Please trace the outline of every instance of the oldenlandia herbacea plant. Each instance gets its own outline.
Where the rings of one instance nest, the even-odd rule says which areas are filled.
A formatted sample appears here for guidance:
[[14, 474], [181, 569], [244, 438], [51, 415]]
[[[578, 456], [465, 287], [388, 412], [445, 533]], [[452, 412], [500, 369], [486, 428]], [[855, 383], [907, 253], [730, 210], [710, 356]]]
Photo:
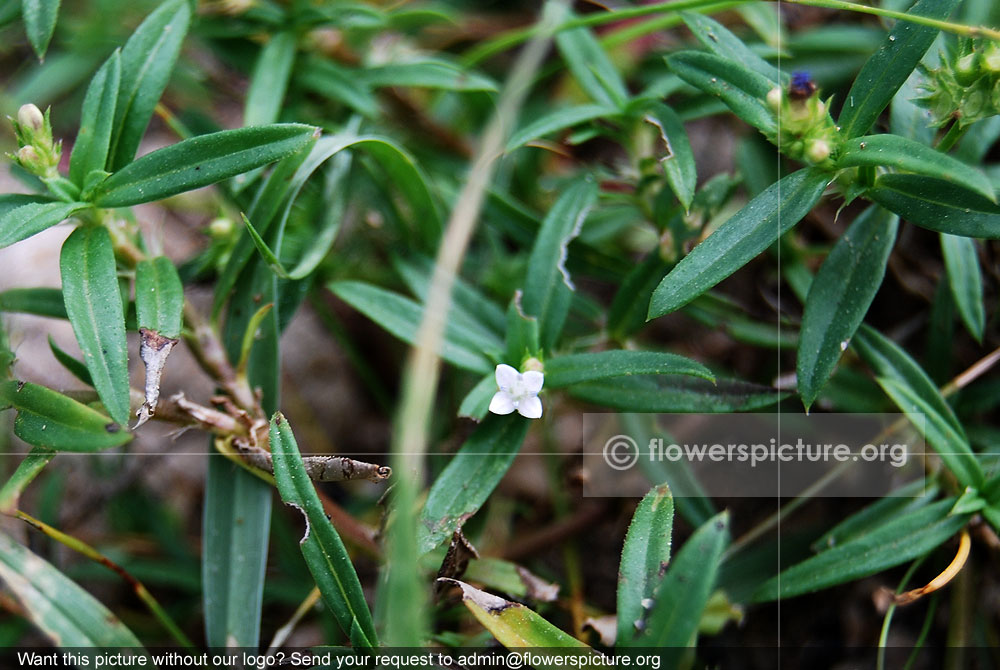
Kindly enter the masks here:
[[[366, 665], [376, 651], [530, 650], [535, 668], [590, 664], [598, 654], [654, 654], [663, 669], [746, 664], [749, 645], [765, 667], [784, 667], [823, 630], [825, 662], [903, 668], [886, 650], [889, 640], [912, 640], [927, 667], [966, 667], [961, 651], [999, 640], [994, 553], [1000, 528], [998, 262], [1000, 159], [1000, 4], [971, 0], [614, 3], [445, 3], [25, 0], [0, 4], [0, 46], [7, 167], [0, 183], [0, 514], [0, 634], [4, 646], [51, 644], [68, 649], [237, 649], [278, 662], [284, 646], [326, 647]], [[863, 480], [868, 462], [834, 464], [789, 499], [792, 465], [774, 463], [773, 505], [731, 496], [729, 463], [652, 459], [652, 444], [677, 446], [718, 414], [774, 412], [778, 429], [824, 414], [890, 415], [870, 445], [926, 444], [908, 454], [908, 469], [880, 477], [883, 497], [824, 499], [830, 484]], [[851, 618], [851, 636], [828, 624]]]

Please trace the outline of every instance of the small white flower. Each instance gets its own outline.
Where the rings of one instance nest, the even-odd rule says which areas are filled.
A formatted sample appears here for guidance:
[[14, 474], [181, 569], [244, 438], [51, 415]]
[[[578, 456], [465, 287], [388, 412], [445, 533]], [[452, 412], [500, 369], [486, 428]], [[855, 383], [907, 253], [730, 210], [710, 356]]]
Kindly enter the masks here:
[[537, 395], [544, 383], [544, 376], [542, 372], [530, 370], [522, 374], [510, 365], [501, 364], [496, 367], [496, 380], [499, 390], [492, 398], [489, 408], [490, 412], [503, 415], [510, 414], [516, 410], [523, 416], [527, 418], [540, 418], [542, 414], [542, 404]]

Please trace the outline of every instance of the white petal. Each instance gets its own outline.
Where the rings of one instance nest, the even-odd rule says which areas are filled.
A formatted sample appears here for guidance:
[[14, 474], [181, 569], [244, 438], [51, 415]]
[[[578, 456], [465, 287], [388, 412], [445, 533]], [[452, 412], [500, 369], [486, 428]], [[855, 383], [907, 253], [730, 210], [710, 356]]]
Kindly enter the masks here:
[[532, 419], [540, 418], [542, 415], [542, 405], [540, 400], [537, 396], [533, 396], [521, 400], [516, 410], [524, 417]]
[[526, 392], [530, 394], [535, 395], [541, 390], [544, 382], [544, 373], [537, 371], [528, 371], [523, 374], [523, 386]]
[[496, 368], [495, 376], [498, 387], [502, 390], [509, 391], [514, 384], [518, 382], [520, 374], [516, 369], [509, 365], [505, 364], [499, 364]]
[[504, 415], [512, 413], [515, 409], [514, 404], [509, 394], [503, 391], [498, 391], [493, 397], [489, 406], [489, 411], [496, 414]]

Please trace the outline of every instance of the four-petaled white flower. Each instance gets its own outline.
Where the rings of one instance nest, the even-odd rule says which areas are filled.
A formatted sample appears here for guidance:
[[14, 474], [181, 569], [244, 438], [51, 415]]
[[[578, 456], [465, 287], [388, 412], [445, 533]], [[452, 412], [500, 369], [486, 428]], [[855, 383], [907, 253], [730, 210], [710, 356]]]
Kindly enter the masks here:
[[544, 383], [544, 376], [542, 372], [530, 370], [522, 374], [510, 365], [501, 364], [496, 367], [496, 380], [499, 390], [493, 397], [489, 407], [489, 411], [496, 414], [506, 415], [515, 411], [527, 418], [540, 418], [542, 414], [542, 404], [537, 395]]

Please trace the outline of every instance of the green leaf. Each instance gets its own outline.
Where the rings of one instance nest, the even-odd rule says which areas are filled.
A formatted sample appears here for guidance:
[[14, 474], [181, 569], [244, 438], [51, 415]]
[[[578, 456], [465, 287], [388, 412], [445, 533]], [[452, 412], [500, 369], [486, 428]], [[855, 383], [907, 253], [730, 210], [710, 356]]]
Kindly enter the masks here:
[[[356, 309], [360, 311], [397, 338], [412, 345], [423, 314], [423, 306], [408, 298], [366, 283], [353, 281], [338, 281], [327, 286], [332, 292]], [[450, 321], [446, 325], [446, 330], [440, 354], [443, 359], [461, 368], [484, 374], [494, 371], [494, 367], [484, 354], [481, 334]]]
[[568, 244], [578, 234], [589, 211], [597, 201], [598, 187], [591, 178], [582, 178], [567, 187], [556, 201], [545, 218], [538, 233], [529, 258], [521, 306], [524, 314], [538, 319], [541, 348], [548, 350], [552, 349], [563, 328], [574, 288], [565, 266]]
[[563, 58], [564, 63], [582, 89], [597, 103], [622, 108], [629, 99], [628, 91], [618, 71], [610, 61], [607, 54], [589, 29], [585, 27], [578, 27], [558, 32], [555, 37], [556, 44]]
[[[909, 76], [938, 35], [940, 29], [900, 20], [895, 25], [880, 47], [863, 66], [846, 97], [838, 122], [844, 137], [853, 138], [864, 134], [869, 130]], [[910, 14], [937, 19], [947, 19], [960, 0], [920, 0], [909, 9]]]
[[79, 130], [72, 150], [69, 173], [71, 180], [81, 188], [85, 186], [85, 180], [93, 171], [105, 171], [113, 128], [115, 107], [119, 93], [122, 67], [120, 50], [115, 50], [94, 76], [89, 85], [84, 99]]
[[664, 261], [657, 250], [653, 250], [622, 279], [608, 312], [607, 317], [607, 328], [617, 341], [622, 342], [645, 325], [649, 302], [656, 287], [672, 265]]
[[505, 148], [508, 153], [535, 140], [592, 120], [606, 118], [613, 118], [620, 114], [620, 110], [616, 107], [603, 104], [584, 104], [562, 109], [546, 114], [529, 123], [512, 134]]
[[658, 103], [652, 106], [645, 119], [658, 129], [663, 145], [664, 155], [659, 162], [666, 175], [668, 184], [686, 210], [690, 210], [697, 184], [697, 174], [694, 156], [683, 123], [675, 111], [663, 104]]
[[741, 40], [724, 26], [710, 17], [700, 13], [684, 11], [679, 13], [686, 26], [704, 47], [716, 55], [735, 62], [741, 63], [746, 67], [768, 78], [777, 86], [787, 77], [745, 45]]
[[21, 0], [21, 12], [29, 40], [35, 53], [39, 59], [43, 60], [56, 26], [60, 4], [60, 0]]
[[46, 387], [24, 382], [9, 381], [0, 383], [0, 407], [12, 407], [19, 412], [14, 424], [15, 434], [29, 444], [59, 451], [90, 453], [124, 444], [132, 440], [132, 434], [100, 412]]
[[666, 571], [670, 556], [674, 511], [673, 497], [667, 484], [662, 484], [650, 490], [637, 507], [626, 534], [618, 574], [617, 605], [617, 638], [619, 646], [624, 646], [636, 633], [645, 613], [643, 602], [652, 598]]
[[507, 360], [518, 366], [528, 357], [538, 356], [540, 352], [538, 319], [524, 314], [521, 307], [522, 295], [521, 291], [516, 291], [508, 307], [507, 315], [506, 342], [506, 350]]
[[932, 380], [914, 359], [896, 343], [869, 326], [862, 324], [850, 344], [878, 377], [893, 379], [911, 389], [933, 408], [933, 413], [942, 417], [950, 424], [951, 429], [962, 436], [962, 442], [966, 441], [964, 430], [961, 423]]
[[492, 398], [497, 390], [497, 386], [494, 374], [489, 374], [481, 379], [465, 397], [461, 403], [458, 412], [458, 416], [481, 421], [486, 414]]
[[816, 591], [877, 573], [928, 553], [943, 543], [961, 529], [969, 519], [968, 515], [949, 516], [949, 512], [956, 499], [950, 498], [896, 517], [872, 532], [828, 549], [789, 568], [761, 585], [752, 598], [753, 602], [764, 602], [792, 597]]
[[[85, 203], [73, 203], [42, 201], [36, 202], [29, 202], [8, 209], [4, 206], [0, 211], [0, 249], [21, 241], [57, 224], [70, 217], [77, 212], [90, 206]], [[17, 199], [8, 202], [23, 202]]]
[[[526, 606], [489, 594], [458, 580], [445, 580], [461, 587], [465, 604], [479, 622], [504, 646], [512, 650], [522, 650], [531, 648], [562, 649], [558, 658], [549, 662], [533, 663], [531, 667], [541, 670], [563, 670], [567, 667], [562, 660], [569, 656], [589, 656], [595, 653], [592, 649], [575, 638], [557, 628]], [[571, 666], [580, 667], [587, 665], [586, 659], [581, 659], [576, 662], [569, 662]]]
[[55, 644], [63, 648], [98, 648], [107, 650], [123, 648], [144, 653], [140, 642], [134, 635], [116, 616], [93, 597], [68, 578], [57, 568], [16, 542], [6, 533], [0, 531], [0, 578], [21, 604], [27, 617]]
[[774, 136], [777, 131], [776, 117], [766, 104], [766, 95], [775, 85], [770, 79], [747, 68], [743, 64], [712, 54], [695, 51], [681, 51], [667, 57], [666, 61], [671, 70], [687, 83], [721, 100], [742, 120], [755, 127], [767, 136]]
[[[356, 572], [340, 537], [327, 517], [313, 484], [306, 473], [293, 433], [284, 417], [279, 413], [272, 418], [270, 426], [270, 443], [273, 456], [274, 474], [278, 490], [284, 502], [300, 511], [305, 516], [306, 530], [300, 544], [300, 549], [325, 603], [355, 647], [361, 645], [370, 647], [378, 644], [373, 622]], [[362, 638], [351, 633], [359, 627]]]
[[188, 0], [167, 0], [143, 21], [126, 43], [121, 53], [121, 82], [114, 112], [113, 132], [109, 152], [108, 171], [117, 171], [132, 161], [162, 93], [169, 79], [190, 23], [192, 6]]
[[421, 554], [426, 553], [448, 538], [479, 510], [507, 471], [522, 445], [530, 424], [528, 420], [518, 416], [506, 416], [488, 415], [469, 437], [431, 486], [421, 514], [418, 529], [418, 547]]
[[19, 312], [54, 318], [67, 318], [62, 292], [58, 289], [50, 288], [15, 288], [0, 292], [0, 312]]
[[956, 235], [981, 238], [1000, 239], [1000, 206], [963, 186], [924, 176], [897, 173], [880, 175], [872, 188], [865, 193], [867, 197], [900, 215], [904, 220], [934, 231]]
[[576, 384], [568, 389], [572, 396], [591, 403], [630, 412], [713, 413], [724, 413], [736, 411], [747, 411], [773, 405], [787, 395], [770, 388], [733, 380], [718, 379], [715, 384], [702, 380], [685, 377], [629, 376]]
[[950, 156], [911, 139], [889, 134], [857, 137], [845, 142], [838, 157], [838, 167], [878, 167], [885, 166], [938, 179], [965, 187], [995, 202], [995, 195], [989, 179], [980, 171]]
[[[461, 277], [456, 275], [452, 293], [452, 317], [481, 330], [489, 337], [496, 338], [505, 331], [507, 322], [504, 310], [475, 286]], [[395, 255], [393, 259], [393, 266], [415, 296], [424, 302], [429, 291], [434, 269], [434, 261], [427, 256], [415, 254], [408, 256]]]
[[838, 546], [872, 532], [899, 516], [912, 512], [933, 502], [940, 488], [936, 483], [928, 482], [923, 477], [892, 492], [886, 496], [867, 506], [839, 523], [810, 545], [814, 551], [819, 552]]
[[135, 300], [139, 327], [155, 331], [164, 337], [175, 338], [180, 334], [182, 325], [183, 295], [183, 288], [175, 266], [171, 260], [163, 256], [158, 256], [151, 259], [140, 261], [136, 266]]
[[11, 515], [17, 508], [20, 495], [23, 491], [55, 456], [55, 452], [43, 447], [34, 447], [24, 458], [8, 481], [0, 489], [0, 514]]
[[984, 477], [982, 469], [963, 432], [954, 430], [947, 417], [936, 412], [933, 404], [908, 385], [896, 379], [877, 377], [876, 381], [899, 408], [910, 417], [916, 427], [921, 430], [930, 446], [937, 452], [945, 466], [951, 471], [962, 486], [978, 488], [983, 485]]
[[982, 341], [985, 325], [985, 312], [983, 302], [983, 287], [980, 266], [975, 241], [971, 238], [941, 233], [940, 238], [942, 251], [950, 289], [960, 316], [967, 329], [978, 342]]
[[379, 103], [371, 89], [361, 81], [357, 70], [340, 66], [325, 59], [311, 57], [306, 60], [306, 66], [296, 73], [296, 84], [317, 93], [325, 98], [345, 105], [366, 118], [376, 118], [379, 114]]
[[112, 418], [120, 424], [126, 425], [130, 417], [130, 394], [125, 319], [111, 239], [106, 227], [78, 227], [64, 242], [60, 257], [60, 265], [66, 311], [98, 394]]
[[75, 377], [85, 384], [89, 386], [93, 387], [93, 381], [88, 370], [83, 362], [75, 358], [60, 348], [50, 334], [48, 338], [49, 345], [54, 357], [60, 363]]
[[230, 130], [193, 137], [168, 147], [154, 151], [131, 163], [115, 173], [96, 188], [93, 195], [94, 202], [101, 207], [121, 207], [159, 200], [184, 192], [212, 184], [278, 160], [303, 148], [313, 139], [316, 128], [299, 124], [274, 124], [272, 125]]
[[683, 306], [743, 266], [763, 251], [804, 217], [821, 197], [830, 178], [829, 174], [815, 168], [807, 168], [789, 175], [767, 189], [730, 218], [679, 262], [661, 282], [653, 294], [648, 315], [650, 319], [669, 313]]
[[486, 76], [465, 70], [457, 65], [441, 59], [428, 59], [407, 63], [392, 63], [366, 68], [360, 74], [360, 78], [364, 84], [373, 87], [415, 87], [457, 91], [481, 91], [494, 92], [498, 90], [496, 82]]
[[284, 31], [273, 35], [261, 50], [248, 87], [244, 113], [244, 126], [256, 126], [270, 124], [277, 121], [284, 101], [297, 49], [297, 37], [293, 31]]
[[202, 539], [202, 576], [206, 642], [211, 647], [239, 646], [256, 648], [258, 643], [271, 509], [272, 487], [213, 450], [208, 456]]
[[899, 217], [873, 204], [864, 211], [838, 240], [812, 282], [805, 305], [798, 347], [797, 364], [798, 391], [807, 410], [815, 400], [867, 312], [882, 282], [887, 262], [896, 238]]
[[656, 374], [671, 375], [688, 375], [714, 381], [715, 377], [711, 371], [700, 363], [676, 354], [647, 351], [621, 350], [611, 350], [602, 352], [573, 354], [556, 357], [545, 362], [545, 387], [551, 389], [604, 379], [623, 376]]
[[729, 515], [727, 511], [723, 511], [698, 528], [677, 553], [655, 593], [653, 607], [646, 619], [643, 634], [630, 640], [630, 645], [641, 647], [673, 648], [665, 651], [677, 659], [674, 663], [668, 663], [666, 667], [677, 667], [676, 663], [686, 647], [693, 645], [697, 631], [699, 621], [717, 580], [722, 553], [729, 541]]

